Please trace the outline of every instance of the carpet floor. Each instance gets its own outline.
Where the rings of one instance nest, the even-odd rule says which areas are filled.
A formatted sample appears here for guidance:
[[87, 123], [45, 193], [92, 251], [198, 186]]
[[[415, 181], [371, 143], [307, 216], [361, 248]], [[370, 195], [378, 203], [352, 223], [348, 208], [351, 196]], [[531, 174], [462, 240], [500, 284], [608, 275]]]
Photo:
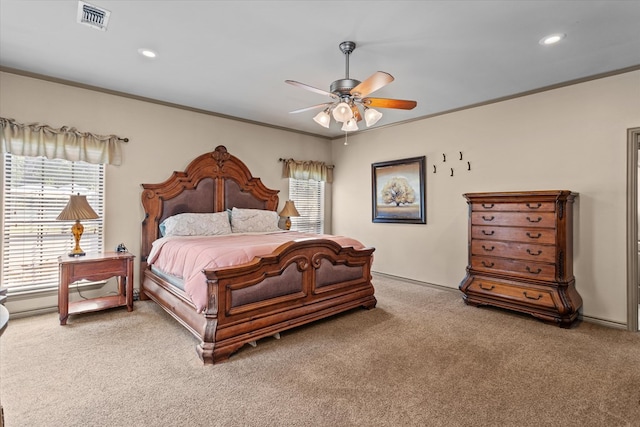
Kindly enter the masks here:
[[196, 339], [152, 301], [136, 301], [133, 313], [121, 309], [71, 316], [67, 326], [59, 326], [56, 312], [12, 320], [0, 341], [0, 396], [7, 426], [336, 426], [640, 426], [640, 335], [579, 321], [572, 329], [561, 329], [529, 317], [497, 309], [465, 306], [459, 293], [419, 285], [377, 275], [373, 278], [378, 304], [374, 310], [359, 309], [282, 333], [281, 339], [267, 338], [259, 341], [257, 347], [245, 346], [224, 363], [204, 367], [195, 353]]

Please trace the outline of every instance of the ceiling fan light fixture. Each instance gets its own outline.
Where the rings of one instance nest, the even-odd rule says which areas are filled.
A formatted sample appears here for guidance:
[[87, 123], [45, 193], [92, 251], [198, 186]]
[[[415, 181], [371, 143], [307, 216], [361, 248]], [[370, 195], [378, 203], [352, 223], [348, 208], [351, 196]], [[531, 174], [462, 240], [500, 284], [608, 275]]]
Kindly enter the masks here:
[[326, 128], [329, 128], [330, 122], [330, 116], [328, 110], [324, 110], [316, 115], [313, 119], [315, 122], [322, 126]]
[[345, 102], [341, 102], [334, 108], [333, 112], [333, 116], [336, 121], [345, 123], [353, 117], [353, 113], [350, 106]]
[[356, 120], [352, 119], [351, 119], [343, 123], [341, 130], [346, 131], [355, 131], [359, 129]]
[[378, 122], [383, 115], [383, 114], [378, 111], [374, 109], [365, 107], [365, 111], [364, 116], [366, 124], [367, 128], [368, 127], [372, 126]]
[[[358, 130], [358, 122], [364, 118], [367, 127], [374, 126], [380, 119], [383, 114], [366, 106], [370, 105], [380, 108], [389, 108], [410, 110], [416, 107], [417, 102], [408, 100], [377, 98], [370, 98], [369, 95], [395, 80], [391, 74], [381, 71], [376, 72], [363, 81], [349, 78], [349, 57], [355, 48], [357, 43], [350, 41], [346, 41], [339, 44], [340, 49], [345, 56], [345, 78], [336, 80], [331, 84], [329, 92], [292, 80], [285, 80], [286, 83], [323, 95], [329, 96], [332, 101], [293, 111], [289, 113], [299, 113], [318, 108], [326, 108], [312, 119], [317, 123], [326, 128], [330, 127], [331, 115], [338, 123], [342, 123], [341, 129], [346, 132]], [[364, 108], [364, 117], [360, 110]]]

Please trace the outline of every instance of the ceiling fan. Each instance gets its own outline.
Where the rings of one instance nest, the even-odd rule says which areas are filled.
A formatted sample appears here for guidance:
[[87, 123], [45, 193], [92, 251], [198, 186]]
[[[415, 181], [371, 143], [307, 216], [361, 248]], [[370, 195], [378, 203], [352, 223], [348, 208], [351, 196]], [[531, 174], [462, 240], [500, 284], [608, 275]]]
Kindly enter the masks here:
[[356, 48], [355, 42], [345, 41], [338, 45], [345, 56], [346, 64], [346, 78], [334, 81], [330, 86], [329, 92], [292, 80], [284, 80], [289, 84], [323, 95], [331, 97], [332, 101], [297, 110], [289, 112], [292, 114], [299, 113], [319, 108], [325, 109], [314, 117], [314, 121], [324, 127], [329, 129], [331, 113], [337, 122], [343, 122], [342, 130], [347, 131], [358, 130], [357, 122], [363, 119], [359, 108], [363, 109], [365, 122], [368, 127], [373, 125], [382, 117], [382, 113], [370, 107], [401, 109], [410, 110], [416, 107], [417, 101], [368, 97], [368, 95], [392, 82], [395, 78], [387, 72], [378, 71], [362, 82], [349, 78], [349, 56]]

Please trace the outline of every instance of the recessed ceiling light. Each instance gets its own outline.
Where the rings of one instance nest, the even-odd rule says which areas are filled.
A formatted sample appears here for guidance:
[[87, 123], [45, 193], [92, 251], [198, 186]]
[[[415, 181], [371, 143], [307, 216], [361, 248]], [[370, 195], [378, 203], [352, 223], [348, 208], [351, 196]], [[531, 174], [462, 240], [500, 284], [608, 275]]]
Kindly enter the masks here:
[[552, 45], [559, 42], [560, 41], [566, 37], [566, 34], [562, 33], [555, 33], [557, 34], [553, 34], [543, 37], [539, 42], [539, 44], [544, 45]]
[[149, 49], [143, 48], [141, 48], [137, 50], [139, 54], [148, 58], [155, 58], [157, 55], [158, 54], [154, 51]]

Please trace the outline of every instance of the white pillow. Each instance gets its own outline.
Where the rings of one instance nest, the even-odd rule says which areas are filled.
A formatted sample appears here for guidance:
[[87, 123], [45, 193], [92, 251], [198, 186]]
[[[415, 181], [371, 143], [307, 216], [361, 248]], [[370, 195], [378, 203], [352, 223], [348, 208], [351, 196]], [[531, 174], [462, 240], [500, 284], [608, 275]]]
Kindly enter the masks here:
[[185, 213], [172, 216], [164, 220], [160, 226], [160, 230], [163, 236], [196, 236], [217, 235], [230, 234], [231, 230], [228, 213], [226, 211], [215, 213]]
[[279, 218], [278, 214], [274, 211], [255, 209], [247, 209], [237, 208], [233, 207], [231, 215], [231, 225], [233, 233], [248, 232], [268, 232], [281, 230], [278, 227]]

